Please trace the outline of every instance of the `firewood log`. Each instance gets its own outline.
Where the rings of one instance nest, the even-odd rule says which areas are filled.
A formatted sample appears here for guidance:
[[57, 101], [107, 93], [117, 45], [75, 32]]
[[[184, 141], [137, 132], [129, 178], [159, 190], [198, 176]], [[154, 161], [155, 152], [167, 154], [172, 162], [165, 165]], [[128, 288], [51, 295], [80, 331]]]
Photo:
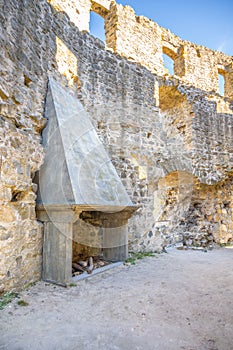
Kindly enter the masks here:
[[78, 264], [83, 267], [87, 267], [88, 263], [87, 261], [78, 261]]
[[76, 263], [73, 263], [72, 266], [75, 270], [82, 272], [86, 271], [85, 270], [83, 267]]
[[91, 256], [89, 259], [89, 265], [87, 269], [88, 274], [91, 274], [94, 268], [93, 259]]

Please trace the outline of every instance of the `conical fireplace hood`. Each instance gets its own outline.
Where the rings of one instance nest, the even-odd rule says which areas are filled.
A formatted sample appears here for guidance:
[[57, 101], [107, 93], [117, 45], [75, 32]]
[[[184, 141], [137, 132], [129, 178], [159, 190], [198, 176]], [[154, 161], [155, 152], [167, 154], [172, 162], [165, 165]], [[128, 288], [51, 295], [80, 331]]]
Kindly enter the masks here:
[[129, 207], [133, 205], [120, 179], [91, 122], [88, 114], [84, 109], [81, 103], [64, 88], [59, 85], [55, 80], [50, 78], [48, 88], [45, 111], [45, 115], [48, 120], [47, 125], [43, 133], [43, 143], [46, 153], [44, 163], [39, 172], [38, 181], [39, 185], [38, 204], [49, 205], [61, 205], [71, 204], [97, 207]]

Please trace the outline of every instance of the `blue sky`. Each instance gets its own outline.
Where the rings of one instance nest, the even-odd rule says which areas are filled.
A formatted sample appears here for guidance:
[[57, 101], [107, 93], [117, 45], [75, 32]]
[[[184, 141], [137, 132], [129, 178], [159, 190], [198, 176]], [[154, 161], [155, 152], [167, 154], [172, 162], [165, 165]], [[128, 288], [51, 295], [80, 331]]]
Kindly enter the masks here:
[[[153, 20], [163, 27], [169, 29], [174, 33], [183, 39], [193, 42], [197, 44], [206, 46], [212, 49], [222, 51], [229, 55], [233, 55], [233, 0], [224, 0], [220, 1], [216, 0], [191, 0], [176, 1], [168, 0], [164, 1], [158, 0], [118, 0], [116, 2], [133, 7], [137, 15], [143, 15]], [[103, 39], [104, 37], [102, 26], [96, 18], [96, 16], [92, 16], [91, 27], [91, 33]]]

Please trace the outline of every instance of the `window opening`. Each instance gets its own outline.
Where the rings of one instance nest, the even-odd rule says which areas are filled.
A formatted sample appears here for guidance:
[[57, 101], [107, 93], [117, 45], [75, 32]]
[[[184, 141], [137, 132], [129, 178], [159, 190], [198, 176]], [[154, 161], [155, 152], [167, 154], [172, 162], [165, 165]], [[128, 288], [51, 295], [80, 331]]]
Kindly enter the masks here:
[[218, 80], [219, 94], [222, 96], [224, 96], [225, 90], [225, 78], [223, 74], [219, 73], [218, 74]]
[[163, 59], [165, 71], [167, 73], [170, 75], [174, 75], [174, 60], [166, 54], [164, 52], [163, 55]]
[[104, 22], [104, 18], [92, 11], [90, 13], [90, 34], [98, 38], [104, 42], [106, 41], [105, 32], [105, 27], [104, 29], [105, 24]]

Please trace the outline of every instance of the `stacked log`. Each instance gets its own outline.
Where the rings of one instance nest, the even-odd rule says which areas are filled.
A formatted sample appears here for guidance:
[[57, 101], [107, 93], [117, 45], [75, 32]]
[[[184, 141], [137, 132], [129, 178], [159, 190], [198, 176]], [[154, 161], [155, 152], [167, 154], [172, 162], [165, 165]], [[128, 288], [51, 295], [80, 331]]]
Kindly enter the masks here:
[[88, 259], [84, 260], [78, 260], [77, 262], [73, 262], [72, 265], [72, 275], [75, 276], [80, 275], [85, 272], [86, 272], [89, 274], [90, 274], [96, 269], [100, 268], [109, 264], [109, 262], [105, 261], [99, 257], [89, 257]]

